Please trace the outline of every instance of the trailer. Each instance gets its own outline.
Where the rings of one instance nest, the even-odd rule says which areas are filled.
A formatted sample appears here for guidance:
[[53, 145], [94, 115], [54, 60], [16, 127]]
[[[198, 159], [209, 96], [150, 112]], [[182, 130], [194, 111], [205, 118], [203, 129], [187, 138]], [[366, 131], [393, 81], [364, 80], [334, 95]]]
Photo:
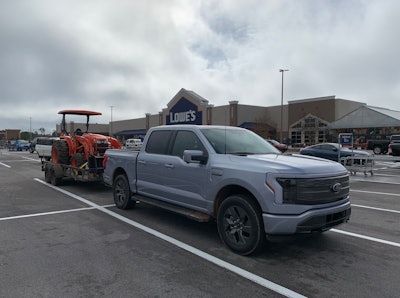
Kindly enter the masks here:
[[76, 166], [69, 165], [57, 163], [53, 163], [51, 160], [49, 161], [42, 159], [42, 171], [44, 171], [45, 177], [45, 181], [55, 186], [59, 185], [63, 179], [72, 179], [76, 181], [87, 182], [91, 181], [94, 182], [103, 182], [103, 176], [104, 168], [102, 164], [103, 158], [97, 160], [95, 157], [95, 161], [91, 163], [87, 162], [78, 167]]

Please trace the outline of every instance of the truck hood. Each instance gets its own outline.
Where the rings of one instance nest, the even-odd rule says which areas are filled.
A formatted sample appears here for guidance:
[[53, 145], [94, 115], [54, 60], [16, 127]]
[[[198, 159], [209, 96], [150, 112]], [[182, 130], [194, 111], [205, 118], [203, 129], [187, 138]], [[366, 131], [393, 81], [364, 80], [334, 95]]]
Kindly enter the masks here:
[[257, 168], [261, 171], [267, 168], [269, 172], [273, 172], [281, 174], [294, 174], [299, 175], [303, 174], [312, 175], [322, 175], [327, 174], [331, 175], [335, 173], [347, 173], [346, 168], [342, 165], [340, 163], [324, 159], [296, 154], [267, 154], [265, 155], [259, 155], [237, 156], [231, 155], [231, 160], [234, 162], [243, 163], [245, 158], [248, 166], [252, 167], [253, 169]]

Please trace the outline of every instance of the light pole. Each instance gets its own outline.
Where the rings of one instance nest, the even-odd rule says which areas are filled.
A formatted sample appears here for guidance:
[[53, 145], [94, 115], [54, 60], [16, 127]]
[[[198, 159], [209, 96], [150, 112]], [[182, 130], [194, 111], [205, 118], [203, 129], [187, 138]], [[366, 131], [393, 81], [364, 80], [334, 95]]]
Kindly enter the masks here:
[[281, 90], [281, 114], [280, 121], [281, 119], [280, 130], [280, 142], [283, 143], [283, 91], [284, 73], [286, 71], [288, 71], [288, 69], [279, 69], [279, 73], [280, 72], [282, 73]]
[[32, 122], [32, 117], [28, 118], [30, 119], [30, 123], [29, 136], [29, 142], [33, 141], [32, 140], [32, 124], [31, 126]]
[[110, 129], [110, 137], [112, 137], [113, 130], [112, 129], [113, 115], [113, 110], [114, 106], [110, 106], [111, 114]]

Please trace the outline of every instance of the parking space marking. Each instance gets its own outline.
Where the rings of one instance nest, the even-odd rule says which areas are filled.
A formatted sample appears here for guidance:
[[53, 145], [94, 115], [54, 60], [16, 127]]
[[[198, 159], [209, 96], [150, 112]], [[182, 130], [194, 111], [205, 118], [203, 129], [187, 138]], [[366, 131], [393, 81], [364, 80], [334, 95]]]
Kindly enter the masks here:
[[[8, 217], [0, 218], [0, 221], [10, 220], [17, 219], [33, 217], [50, 215], [57, 214], [58, 214], [81, 211], [90, 210], [96, 209], [96, 207], [85, 207], [81, 208], [71, 209], [65, 210], [53, 211], [40, 213], [28, 214], [24, 215], [12, 216]], [[116, 204], [113, 204], [109, 205], [104, 205], [100, 207], [102, 207], [107, 208], [116, 206], [114, 205]]]
[[[371, 178], [365, 177], [365, 179], [361, 179], [360, 177], [359, 179], [352, 177], [351, 176], [350, 181], [359, 182], [361, 182], [376, 183], [383, 184], [400, 185], [400, 183], [399, 182], [387, 181], [376, 181], [371, 179], [372, 177]], [[375, 173], [374, 175], [376, 176]]]
[[330, 231], [346, 235], [362, 239], [364, 239], [375, 242], [393, 246], [398, 247], [400, 247], [400, 243], [389, 241], [377, 238], [359, 234], [354, 233], [336, 229], [331, 229]]
[[354, 192], [365, 193], [381, 195], [393, 196], [397, 196], [400, 197], [400, 194], [396, 193], [392, 193], [380, 192], [368, 191], [358, 190], [350, 189], [350, 191]]
[[109, 215], [126, 223], [154, 236], [180, 248], [218, 266], [234, 273], [259, 285], [269, 289], [286, 297], [307, 297], [298, 293], [252, 273], [222, 260], [196, 248], [167, 235], [161, 233], [157, 231], [125, 217], [106, 208], [96, 204], [86, 199], [60, 188], [47, 183], [40, 179], [34, 177], [34, 180], [42, 184], [73, 198]]
[[363, 205], [351, 204], [352, 207], [356, 207], [370, 209], [374, 210], [387, 212], [398, 213], [400, 214], [400, 211], [391, 209], [380, 208], [368, 206]]
[[40, 160], [34, 159], [24, 158], [26, 159], [15, 159], [3, 160], [3, 162], [11, 163], [18, 162], [26, 162], [31, 160], [36, 162], [40, 162]]
[[5, 167], [10, 168], [12, 167], [2, 162], [0, 162], [0, 166], [1, 165]]
[[40, 162], [40, 159], [27, 157], [21, 157], [24, 159], [37, 162]]
[[65, 213], [74, 212], [78, 211], [91, 210], [95, 209], [95, 207], [86, 207], [82, 208], [72, 209], [67, 210], [63, 210], [40, 213], [30, 214], [25, 215], [13, 216], [8, 217], [0, 218], [0, 221], [10, 220], [17, 219], [33, 217], [49, 215]]

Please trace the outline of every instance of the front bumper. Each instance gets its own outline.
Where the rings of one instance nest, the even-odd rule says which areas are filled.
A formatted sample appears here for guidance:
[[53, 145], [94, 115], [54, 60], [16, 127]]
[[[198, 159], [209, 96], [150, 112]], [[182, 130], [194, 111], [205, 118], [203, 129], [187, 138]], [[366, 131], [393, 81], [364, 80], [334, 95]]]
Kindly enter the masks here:
[[269, 214], [267, 213], [263, 214], [264, 227], [266, 235], [290, 235], [325, 231], [331, 228], [346, 222], [349, 220], [351, 212], [351, 205], [349, 201], [338, 206], [321, 209], [311, 210], [299, 215], [283, 215]]

